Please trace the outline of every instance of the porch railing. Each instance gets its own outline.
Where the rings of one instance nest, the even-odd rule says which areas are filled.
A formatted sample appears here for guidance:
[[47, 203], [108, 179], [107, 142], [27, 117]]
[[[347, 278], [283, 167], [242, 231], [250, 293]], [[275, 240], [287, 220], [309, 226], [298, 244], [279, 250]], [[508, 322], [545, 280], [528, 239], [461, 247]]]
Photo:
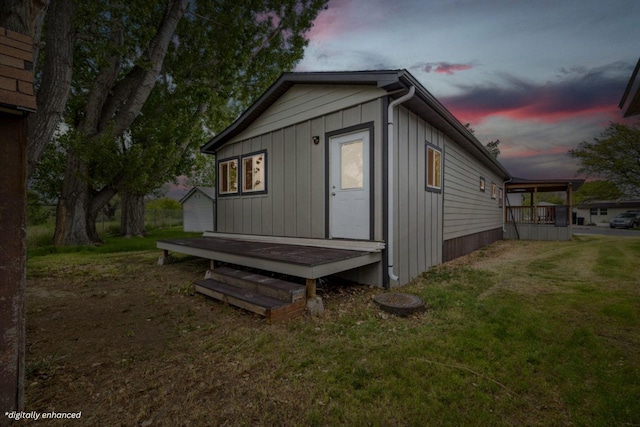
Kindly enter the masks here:
[[506, 223], [539, 224], [556, 224], [556, 206], [513, 206], [511, 207], [507, 207], [506, 212]]

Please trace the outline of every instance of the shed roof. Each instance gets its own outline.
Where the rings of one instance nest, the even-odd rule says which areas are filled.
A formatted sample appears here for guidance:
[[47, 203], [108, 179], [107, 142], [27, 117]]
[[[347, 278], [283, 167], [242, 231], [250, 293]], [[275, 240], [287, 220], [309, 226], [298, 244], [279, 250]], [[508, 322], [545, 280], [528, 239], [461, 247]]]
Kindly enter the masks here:
[[216, 200], [216, 188], [214, 187], [194, 186], [179, 202], [182, 204], [196, 192], [200, 192], [212, 200]]
[[370, 85], [386, 90], [391, 98], [399, 98], [413, 85], [416, 89], [415, 95], [402, 105], [407, 108], [446, 134], [495, 172], [506, 178], [510, 177], [509, 173], [499, 161], [492, 155], [485, 148], [464, 125], [460, 122], [429, 92], [406, 70], [380, 70], [376, 71], [317, 72], [298, 72], [282, 74], [274, 84], [228, 127], [200, 148], [203, 153], [214, 154], [218, 148], [242, 132], [290, 88], [296, 84], [357, 85]]

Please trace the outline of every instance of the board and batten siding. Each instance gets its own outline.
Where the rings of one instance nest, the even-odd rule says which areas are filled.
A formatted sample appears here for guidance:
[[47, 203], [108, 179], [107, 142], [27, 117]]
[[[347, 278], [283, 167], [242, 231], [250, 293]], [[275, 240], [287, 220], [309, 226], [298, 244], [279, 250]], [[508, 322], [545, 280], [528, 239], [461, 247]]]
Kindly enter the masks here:
[[[294, 86], [273, 105], [255, 122], [247, 130], [219, 149], [216, 154], [219, 160], [263, 150], [267, 153], [266, 194], [233, 196], [219, 196], [217, 204], [217, 231], [235, 233], [295, 237], [325, 238], [327, 233], [325, 207], [326, 200], [325, 165], [326, 134], [350, 127], [373, 122], [374, 126], [372, 143], [376, 171], [381, 167], [382, 102], [379, 89], [358, 87], [355, 95], [349, 96], [347, 86], [328, 91], [335, 97], [328, 97], [326, 93], [313, 87], [301, 88]], [[374, 215], [375, 240], [382, 240], [382, 215]], [[379, 191], [383, 182], [380, 174], [374, 174], [374, 190]], [[305, 115], [295, 114], [287, 119], [279, 112], [292, 110], [303, 111]], [[370, 99], [366, 102], [334, 109], [344, 104], [363, 98]], [[375, 211], [382, 212], [382, 198], [375, 196]], [[320, 142], [316, 146], [312, 141], [312, 136], [319, 136]], [[269, 131], [255, 135], [257, 129]], [[278, 117], [276, 121], [266, 119]], [[304, 120], [292, 122], [295, 118]]]
[[369, 86], [355, 85], [320, 85], [298, 84], [293, 86], [253, 122], [239, 135], [231, 139], [228, 143], [234, 143], [285, 128], [297, 123], [302, 123], [318, 117], [326, 115], [374, 100], [386, 96], [386, 91]]
[[443, 150], [445, 138], [444, 134], [402, 106], [395, 109], [395, 113], [394, 176], [395, 187], [394, 208], [395, 248], [393, 261], [395, 273], [399, 278], [398, 284], [405, 284], [432, 266], [442, 263], [442, 214], [443, 197], [442, 193], [426, 191], [426, 144], [428, 143]]

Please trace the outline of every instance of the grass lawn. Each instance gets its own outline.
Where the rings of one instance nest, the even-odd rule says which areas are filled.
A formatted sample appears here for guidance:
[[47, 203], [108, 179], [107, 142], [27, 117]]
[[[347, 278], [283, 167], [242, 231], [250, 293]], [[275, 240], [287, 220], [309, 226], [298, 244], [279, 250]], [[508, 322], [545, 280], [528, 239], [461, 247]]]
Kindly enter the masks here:
[[[640, 413], [640, 238], [579, 237], [570, 242], [501, 242], [425, 273], [400, 291], [421, 295], [430, 308], [424, 313], [401, 319], [380, 311], [372, 299], [382, 289], [337, 286], [327, 281], [319, 291], [327, 308], [323, 318], [304, 317], [269, 326], [262, 318], [193, 293], [192, 281], [202, 278], [208, 261], [182, 256], [176, 264], [156, 266], [160, 251], [152, 250], [154, 236], [139, 240], [140, 249], [118, 240], [94, 250], [59, 253], [29, 253], [27, 288], [27, 354], [26, 411], [83, 412], [79, 425], [329, 425], [436, 425], [543, 425], [639, 425]], [[121, 245], [132, 250], [119, 253]]]

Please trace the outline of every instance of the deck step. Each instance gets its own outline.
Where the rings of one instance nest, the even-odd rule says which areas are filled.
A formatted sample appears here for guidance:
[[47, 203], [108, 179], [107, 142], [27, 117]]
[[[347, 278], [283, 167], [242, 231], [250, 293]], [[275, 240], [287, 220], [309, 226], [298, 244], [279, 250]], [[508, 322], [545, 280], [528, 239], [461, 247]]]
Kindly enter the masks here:
[[229, 284], [213, 279], [206, 279], [195, 284], [195, 290], [200, 293], [234, 306], [239, 307], [266, 317], [268, 322], [272, 322], [284, 320], [296, 317], [303, 313], [306, 305], [305, 299], [300, 300], [295, 302], [285, 301], [262, 294], [252, 290]]
[[284, 301], [295, 302], [305, 300], [306, 292], [306, 287], [298, 284], [246, 271], [224, 266], [211, 271], [211, 278], [218, 281], [243, 288], [256, 293], [279, 299]]

